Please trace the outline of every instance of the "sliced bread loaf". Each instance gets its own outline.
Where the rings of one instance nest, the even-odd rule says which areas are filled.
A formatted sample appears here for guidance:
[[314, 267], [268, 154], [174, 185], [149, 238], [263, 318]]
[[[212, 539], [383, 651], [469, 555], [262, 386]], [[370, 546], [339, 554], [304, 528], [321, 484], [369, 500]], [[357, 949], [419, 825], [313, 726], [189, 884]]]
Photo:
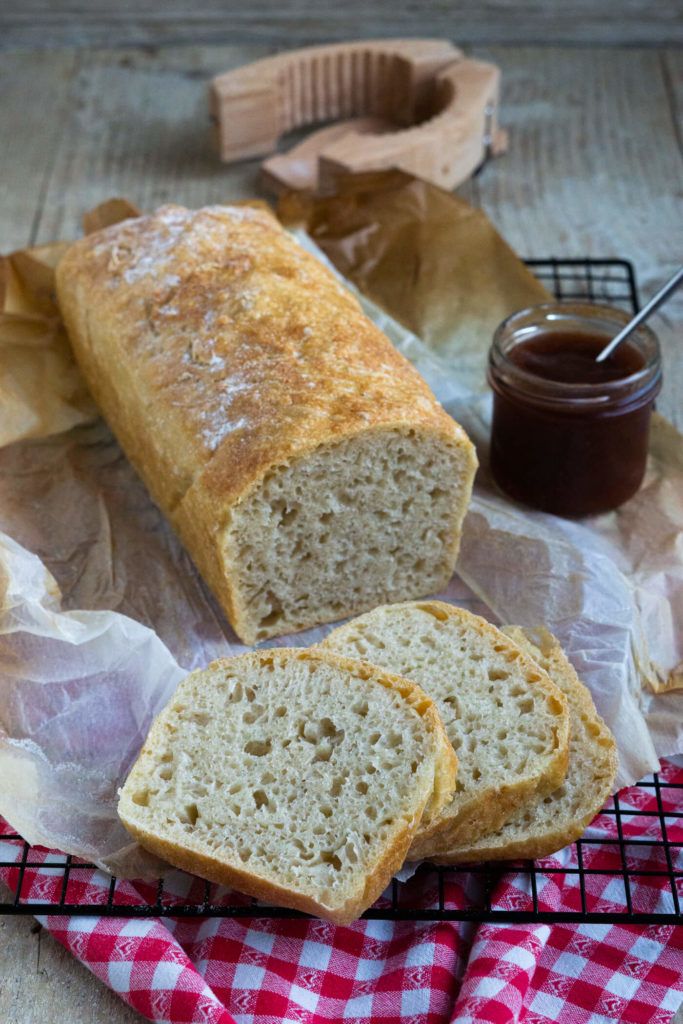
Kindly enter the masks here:
[[147, 848], [181, 868], [271, 902], [314, 913], [336, 923], [349, 923], [376, 899], [403, 861], [424, 811], [435, 816], [453, 795], [456, 761], [434, 704], [417, 686], [386, 671], [327, 651], [277, 649], [221, 660], [187, 677], [156, 721], [120, 795], [119, 814], [126, 828]]
[[547, 794], [562, 783], [568, 766], [569, 720], [566, 700], [542, 669], [506, 636], [483, 619], [455, 606], [433, 600], [381, 607], [334, 630], [320, 646], [371, 662], [415, 681], [434, 699], [459, 761], [455, 797], [436, 820], [423, 822], [408, 854], [411, 859], [427, 857], [457, 842], [468, 843], [500, 827], [523, 802], [536, 793]]
[[474, 842], [454, 845], [433, 858], [437, 863], [450, 864], [481, 860], [495, 860], [543, 857], [555, 852], [580, 837], [607, 799], [615, 780], [618, 764], [616, 744], [609, 730], [596, 711], [590, 692], [580, 681], [557, 641], [547, 630], [534, 631], [533, 636], [518, 627], [506, 627], [505, 632], [545, 670], [566, 696], [570, 713], [570, 748], [568, 774], [563, 784], [549, 795], [535, 798], [511, 818], [497, 831]]

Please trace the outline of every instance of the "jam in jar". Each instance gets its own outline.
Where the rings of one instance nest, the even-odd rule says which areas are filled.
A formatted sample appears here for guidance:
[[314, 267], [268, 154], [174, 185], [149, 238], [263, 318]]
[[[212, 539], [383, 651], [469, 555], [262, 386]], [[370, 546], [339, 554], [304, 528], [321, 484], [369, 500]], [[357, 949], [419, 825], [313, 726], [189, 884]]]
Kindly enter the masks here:
[[656, 336], [646, 327], [637, 328], [604, 362], [596, 362], [597, 355], [631, 318], [621, 310], [579, 302], [554, 302], [526, 309], [508, 318], [497, 330], [489, 354], [488, 379], [494, 394], [491, 446], [491, 470], [498, 485], [512, 498], [541, 510], [568, 517], [592, 515], [616, 508], [638, 491], [645, 471], [650, 415], [661, 381], [661, 360]]

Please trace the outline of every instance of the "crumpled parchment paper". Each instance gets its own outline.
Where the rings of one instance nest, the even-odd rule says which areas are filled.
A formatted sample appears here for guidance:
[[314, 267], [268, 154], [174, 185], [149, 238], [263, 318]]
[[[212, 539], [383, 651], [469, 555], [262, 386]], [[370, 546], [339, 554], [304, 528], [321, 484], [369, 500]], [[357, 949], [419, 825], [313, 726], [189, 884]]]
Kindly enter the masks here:
[[[3, 265], [5, 306], [0, 318], [0, 395], [11, 394], [15, 405], [3, 406], [3, 445], [0, 449], [0, 812], [27, 840], [81, 855], [120, 875], [157, 874], [162, 865], [132, 842], [116, 817], [116, 791], [137, 755], [152, 720], [188, 670], [244, 650], [184, 551], [90, 402], [69, 353], [51, 293], [51, 271], [62, 249], [58, 244], [19, 254]], [[541, 297], [542, 287], [529, 276], [482, 215], [466, 236], [474, 261], [495, 259], [496, 273], [486, 279], [492, 301], [468, 312], [468, 295], [461, 296], [451, 335], [431, 349], [372, 302], [363, 300], [368, 312], [422, 372], [443, 404], [471, 433], [482, 464], [465, 527], [458, 571], [441, 597], [498, 620], [532, 627], [543, 622], [558, 636], [616, 736], [622, 760], [618, 785], [631, 783], [657, 767], [657, 756], [683, 751], [683, 694], [674, 690], [654, 694], [647, 684], [665, 690], [680, 681], [681, 637], [683, 470], [679, 435], [664, 421], [654, 423], [648, 476], [641, 492], [617, 513], [576, 523], [524, 509], [498, 495], [487, 473], [487, 445], [490, 405], [482, 370], [490, 338], [489, 307], [497, 318]], [[401, 212], [406, 224], [422, 216], [431, 225], [428, 235], [414, 227], [404, 239], [406, 254], [416, 245], [427, 259], [430, 244], [439, 245], [439, 222], [457, 251], [457, 230], [438, 189], [437, 217], [426, 185], [427, 192]], [[269, 646], [310, 645], [333, 628], [326, 626], [269, 642]], [[90, 215], [94, 227], [136, 211], [119, 201]], [[464, 330], [467, 372], [459, 373], [458, 327]], [[421, 282], [423, 315], [428, 320], [429, 289]], [[448, 321], [447, 304], [439, 292], [439, 319]], [[383, 248], [383, 229], [371, 219], [372, 230]], [[488, 320], [473, 345], [484, 307]], [[313, 245], [300, 231], [301, 244]]]

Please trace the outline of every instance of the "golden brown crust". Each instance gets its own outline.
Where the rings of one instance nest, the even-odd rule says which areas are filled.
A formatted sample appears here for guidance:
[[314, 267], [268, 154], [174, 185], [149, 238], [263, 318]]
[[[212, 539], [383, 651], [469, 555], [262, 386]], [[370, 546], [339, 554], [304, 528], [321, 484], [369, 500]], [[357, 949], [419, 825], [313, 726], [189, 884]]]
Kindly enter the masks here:
[[[354, 297], [340, 286], [334, 275], [288, 236], [268, 209], [242, 205], [189, 210], [169, 205], [150, 215], [127, 220], [81, 239], [70, 248], [57, 268], [57, 296], [79, 364], [92, 393], [124, 449], [235, 624], [244, 620], [218, 541], [234, 504], [248, 497], [269, 470], [356, 435], [405, 427], [457, 447], [471, 472], [461, 508], [464, 515], [476, 463], [473, 446], [461, 428], [442, 410], [419, 374], [362, 312]], [[450, 546], [454, 556], [460, 530], [457, 520]], [[313, 624], [308, 618], [298, 628]]]
[[139, 828], [133, 823], [125, 821], [126, 828], [146, 849], [181, 869], [213, 882], [233, 888], [245, 894], [277, 906], [288, 907], [329, 921], [338, 925], [347, 925], [361, 916], [364, 911], [375, 902], [404, 862], [413, 831], [406, 823], [365, 881], [363, 890], [337, 908], [331, 908], [302, 893], [297, 893], [274, 882], [251, 874], [235, 865], [179, 846]]
[[[267, 470], [321, 445], [377, 426], [421, 425], [451, 440], [468, 444], [463, 431], [443, 411], [418, 373], [363, 314], [356, 301], [327, 270], [282, 230], [273, 215], [264, 210], [237, 206], [191, 210], [166, 206], [152, 215], [125, 221], [83, 239], [70, 248], [57, 269], [58, 297], [69, 328], [104, 408], [123, 373], [126, 385], [133, 376], [137, 392], [147, 405], [146, 422], [158, 413], [175, 440], [170, 452], [160, 436], [151, 441], [128, 430], [132, 460], [158, 480], [161, 499], [174, 509], [194, 481], [228, 504], [242, 497]], [[102, 367], [101, 354], [111, 345], [111, 365]], [[182, 309], [182, 329], [172, 333]], [[99, 351], [91, 361], [88, 342]], [[96, 321], [87, 311], [97, 308]]]

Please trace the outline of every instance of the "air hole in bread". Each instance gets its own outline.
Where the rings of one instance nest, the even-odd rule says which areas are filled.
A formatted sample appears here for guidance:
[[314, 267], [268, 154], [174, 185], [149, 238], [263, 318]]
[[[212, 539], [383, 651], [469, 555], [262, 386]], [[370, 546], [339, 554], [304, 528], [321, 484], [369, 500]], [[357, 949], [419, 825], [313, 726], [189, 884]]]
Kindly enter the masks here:
[[204, 712], [196, 712], [190, 717], [190, 721], [191, 721], [201, 726], [205, 726], [209, 724], [212, 718], [211, 714]]
[[264, 756], [271, 753], [272, 745], [270, 738], [263, 740], [252, 740], [247, 742], [243, 748], [245, 753], [255, 756]]
[[149, 806], [149, 792], [146, 788], [135, 792], [132, 796], [132, 801], [136, 804], [140, 806]]
[[330, 796], [336, 797], [340, 795], [343, 787], [344, 782], [344, 778], [339, 776], [333, 779], [332, 784], [330, 788]]
[[252, 725], [261, 717], [265, 710], [261, 705], [258, 705], [251, 710], [245, 712], [242, 717], [243, 722], [248, 725]]
[[179, 815], [179, 820], [184, 824], [192, 826], [196, 825], [197, 820], [199, 816], [199, 811], [197, 805], [193, 803], [185, 805]]
[[271, 595], [272, 602], [270, 612], [261, 619], [261, 626], [260, 633], [263, 639], [268, 635], [271, 635], [267, 632], [274, 627], [282, 620], [284, 616], [281, 604], [277, 600], [274, 595]]
[[280, 526], [287, 526], [291, 525], [299, 514], [299, 507], [292, 507], [290, 508], [285, 508], [280, 515]]
[[358, 864], [359, 858], [354, 845], [350, 842], [348, 842], [344, 848], [344, 851], [346, 858], [350, 864]]
[[448, 615], [446, 611], [433, 604], [418, 604], [416, 607], [421, 611], [431, 616], [439, 621], [446, 621]]
[[258, 809], [269, 806], [269, 800], [267, 795], [264, 790], [260, 789], [253, 792], [252, 794], [255, 804]]

